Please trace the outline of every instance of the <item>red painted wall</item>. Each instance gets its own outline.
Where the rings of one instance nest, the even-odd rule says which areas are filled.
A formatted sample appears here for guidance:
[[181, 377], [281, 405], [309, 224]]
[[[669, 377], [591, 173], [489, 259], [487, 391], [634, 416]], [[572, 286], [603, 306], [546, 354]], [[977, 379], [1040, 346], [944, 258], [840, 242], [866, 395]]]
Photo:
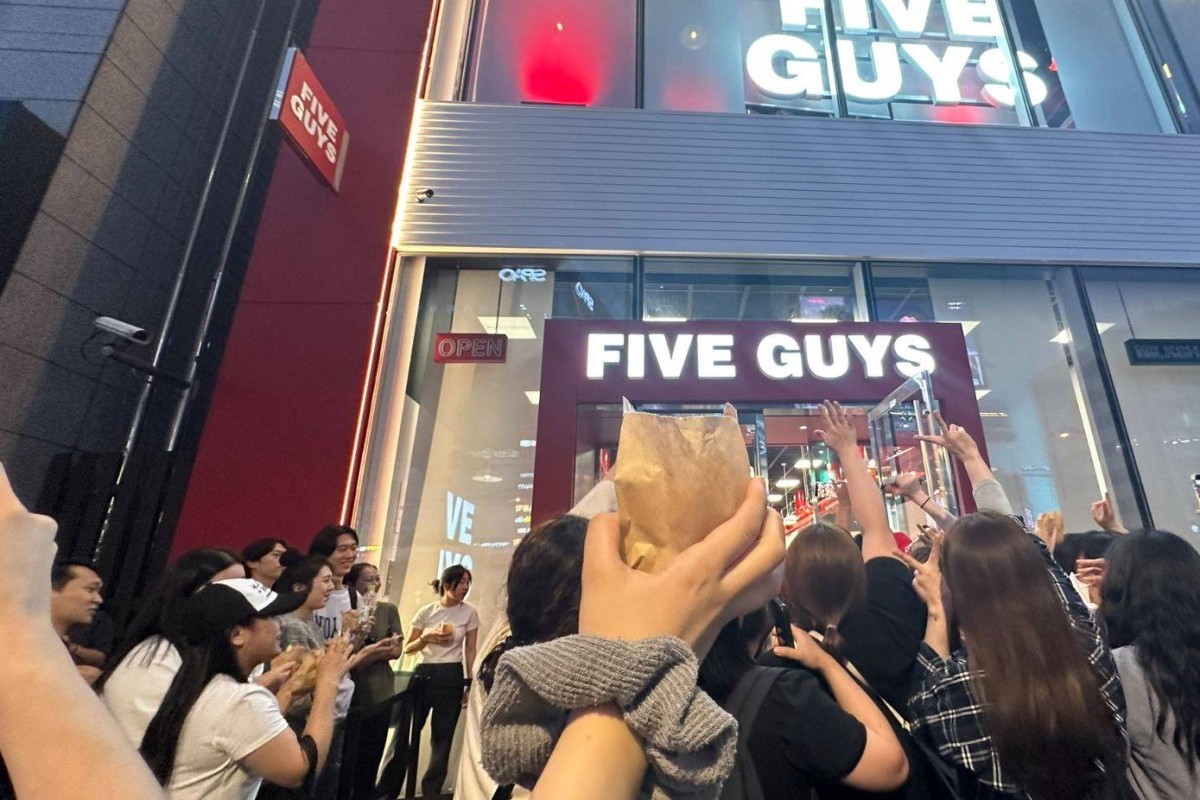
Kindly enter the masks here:
[[173, 554], [204, 545], [240, 546], [259, 536], [278, 536], [305, 547], [314, 534], [340, 514], [350, 463], [379, 297], [389, 254], [389, 237], [432, 0], [322, 0], [306, 56], [345, 118], [350, 144], [340, 195], [325, 187], [286, 145], [280, 153], [174, 541]]

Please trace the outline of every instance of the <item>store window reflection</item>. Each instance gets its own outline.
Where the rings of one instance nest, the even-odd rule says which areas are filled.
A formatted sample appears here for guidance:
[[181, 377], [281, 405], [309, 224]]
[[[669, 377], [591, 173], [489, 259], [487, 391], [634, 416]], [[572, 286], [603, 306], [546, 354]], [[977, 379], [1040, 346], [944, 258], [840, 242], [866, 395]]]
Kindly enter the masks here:
[[742, 77], [742, 52], [738, 35], [739, 4], [728, 0], [655, 0], [645, 4], [644, 32], [644, 107], [649, 109], [743, 113], [746, 101]]
[[607, 0], [481, 0], [475, 21], [467, 98], [482, 102], [537, 103], [708, 112], [856, 117], [970, 124], [1034, 126], [1124, 132], [1174, 132], [1174, 125], [1159, 76], [1126, 0], [802, 0]]
[[1074, 291], [1064, 270], [987, 267], [874, 267], [872, 271], [878, 320], [886, 322], [926, 321], [957, 322], [963, 326], [991, 464], [1017, 511], [1030, 519], [1045, 511], [1061, 509], [1068, 530], [1091, 530], [1090, 503], [1112, 484], [1071, 338], [1068, 301]]
[[[416, 423], [407, 480], [394, 501], [400, 503], [397, 535], [383, 555], [388, 564], [388, 585], [405, 621], [433, 597], [428, 585], [449, 564], [462, 563], [475, 573], [470, 601], [479, 610], [486, 635], [503, 602], [502, 591], [512, 548], [529, 529], [544, 325], [548, 317], [629, 318], [632, 306], [632, 262], [624, 259], [483, 258], [429, 260], [406, 413]], [[435, 364], [427, 341], [435, 332], [503, 333], [508, 336], [507, 362], [502, 364]]]
[[1154, 68], [1146, 52], [1126, 0], [1007, 0], [1016, 48], [1030, 55], [1040, 68], [1035, 72], [1045, 88], [1046, 100], [1033, 104], [1038, 126], [1117, 132], [1173, 132], [1175, 128]]
[[551, 104], [596, 107], [634, 107], [636, 95], [637, 29], [636, 2], [628, 0], [482, 0], [476, 18], [470, 99], [481, 102]]
[[646, 259], [644, 319], [663, 321], [706, 320], [784, 320], [819, 323], [865, 319], [865, 305], [861, 310], [853, 276], [854, 265], [743, 260]]
[[1159, 366], [1132, 365], [1124, 344], [1131, 339], [1200, 339], [1197, 311], [1200, 306], [1200, 270], [1152, 269], [1123, 270], [1097, 269], [1085, 271], [1086, 288], [1098, 322], [1102, 318], [1101, 338], [1155, 525], [1187, 537], [1196, 546], [1200, 547], [1200, 500], [1193, 479], [1200, 469], [1200, 365]]

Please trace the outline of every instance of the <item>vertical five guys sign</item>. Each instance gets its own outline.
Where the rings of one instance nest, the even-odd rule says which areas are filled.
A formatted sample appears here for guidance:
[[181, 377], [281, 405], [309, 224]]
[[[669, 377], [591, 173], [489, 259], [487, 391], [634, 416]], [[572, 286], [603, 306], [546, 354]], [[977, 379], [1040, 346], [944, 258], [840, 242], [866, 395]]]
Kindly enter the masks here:
[[337, 191], [342, 177], [349, 140], [343, 118], [299, 49], [292, 46], [287, 51], [269, 118], [278, 120], [293, 146], [319, 177]]

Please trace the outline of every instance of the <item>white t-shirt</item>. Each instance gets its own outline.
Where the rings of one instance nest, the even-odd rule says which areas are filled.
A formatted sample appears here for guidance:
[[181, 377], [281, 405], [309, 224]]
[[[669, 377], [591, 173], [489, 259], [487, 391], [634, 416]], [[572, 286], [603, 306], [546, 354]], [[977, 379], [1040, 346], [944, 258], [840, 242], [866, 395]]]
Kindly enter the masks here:
[[218, 675], [211, 680], [188, 715], [181, 731], [174, 770], [166, 790], [170, 800], [254, 800], [263, 779], [249, 771], [240, 763], [249, 755], [288, 729], [275, 697], [266, 689], [255, 684], [240, 682], [226, 675]]
[[325, 607], [314, 611], [313, 620], [321, 627], [326, 643], [341, 633], [343, 613], [351, 609], [349, 588], [344, 585], [335, 589], [329, 598]]
[[[111, 674], [103, 690], [102, 698], [124, 733], [136, 748], [140, 746], [146, 730], [161, 704], [182, 663], [178, 650], [159, 636], [149, 638], [133, 649]], [[146, 660], [153, 649], [154, 657]]]
[[[455, 800], [491, 800], [498, 786], [482, 766], [481, 718], [486, 699], [486, 694], [481, 681], [475, 679], [470, 690], [466, 714], [466, 721], [454, 794]], [[495, 649], [510, 633], [506, 619], [500, 619], [482, 646], [472, 670], [472, 675], [477, 679], [483, 659]], [[529, 791], [514, 785], [512, 799], [519, 800], [529, 797]]]
[[429, 643], [422, 649], [423, 663], [439, 664], [444, 663], [462, 663], [464, 656], [463, 647], [466, 634], [479, 628], [481, 623], [478, 614], [472, 605], [463, 603], [453, 606], [444, 606], [439, 602], [433, 602], [421, 608], [414, 617], [410, 627], [429, 631], [445, 623], [450, 623], [454, 629], [452, 641], [447, 645]]

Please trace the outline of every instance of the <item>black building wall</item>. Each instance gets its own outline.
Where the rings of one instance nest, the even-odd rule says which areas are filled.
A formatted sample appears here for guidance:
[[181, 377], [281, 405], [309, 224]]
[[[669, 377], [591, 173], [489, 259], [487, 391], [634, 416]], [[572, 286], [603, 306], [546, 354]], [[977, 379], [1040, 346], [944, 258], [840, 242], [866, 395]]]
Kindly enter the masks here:
[[[180, 446], [184, 452], [194, 445], [239, 289], [280, 136], [269, 125], [258, 160], [251, 166], [250, 151], [276, 80], [279, 56], [288, 39], [303, 45], [318, 0], [65, 0], [52, 9], [40, 3], [0, 4], [0, 74], [6, 64], [19, 64], [27, 83], [0, 76], [0, 97], [16, 98], [68, 138], [0, 295], [0, 454], [21, 496], [31, 503], [44, 492], [55, 455], [72, 452], [111, 453], [121, 450], [143, 379], [125, 367], [102, 361], [92, 322], [98, 316], [113, 316], [160, 334], [176, 278], [185, 270], [181, 299], [168, 338], [163, 368], [180, 374], [186, 367], [227, 229], [240, 221], [201, 370], [196, 400]], [[161, 448], [177, 390], [158, 387], [152, 394], [141, 447]], [[239, 188], [253, 165], [243, 214], [233, 219]], [[229, 104], [236, 104], [226, 144], [217, 159], [222, 127]], [[195, 220], [200, 219], [190, 260], [182, 260]], [[249, 61], [241, 91], [234, 95], [239, 72], [248, 50]], [[154, 343], [129, 352], [149, 360]], [[213, 177], [207, 203], [200, 203], [211, 170]], [[83, 53], [63, 53], [74, 42]]]

